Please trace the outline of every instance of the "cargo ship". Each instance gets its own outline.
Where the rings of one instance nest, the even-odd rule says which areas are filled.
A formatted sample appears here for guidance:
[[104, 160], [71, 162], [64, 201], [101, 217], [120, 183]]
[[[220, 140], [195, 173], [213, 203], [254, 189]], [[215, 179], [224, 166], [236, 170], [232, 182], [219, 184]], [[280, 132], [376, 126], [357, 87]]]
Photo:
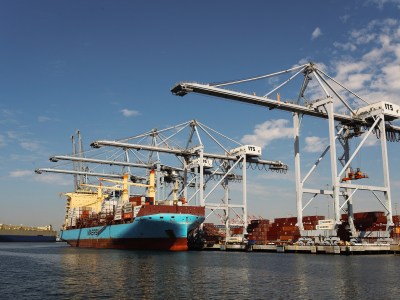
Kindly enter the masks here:
[[41, 227], [20, 226], [0, 224], [0, 242], [55, 242], [56, 240], [57, 232], [53, 230], [52, 225]]
[[[149, 185], [128, 182], [128, 174], [124, 175], [123, 181], [110, 180], [102, 179], [118, 184], [113, 187], [84, 185], [87, 187], [96, 188], [98, 191], [81, 189], [71, 193], [66, 193], [67, 205], [65, 222], [59, 237], [73, 247], [129, 249], [146, 250], [159, 250], [182, 251], [188, 250], [188, 235], [202, 224], [205, 218], [205, 208], [201, 206], [188, 206], [184, 199], [177, 199], [174, 191], [174, 200], [164, 200], [155, 202], [154, 169], [149, 174]], [[139, 195], [133, 196], [128, 194], [128, 185], [138, 185], [147, 188], [148, 192], [146, 196]], [[104, 189], [113, 189], [119, 192], [112, 195], [103, 192]]]

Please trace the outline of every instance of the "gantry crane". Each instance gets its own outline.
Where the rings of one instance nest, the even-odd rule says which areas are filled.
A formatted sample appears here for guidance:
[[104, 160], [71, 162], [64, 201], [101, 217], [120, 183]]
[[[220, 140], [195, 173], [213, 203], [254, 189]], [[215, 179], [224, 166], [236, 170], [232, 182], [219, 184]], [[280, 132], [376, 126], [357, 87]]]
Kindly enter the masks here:
[[[165, 153], [174, 155], [181, 158], [183, 164], [182, 169], [174, 168], [175, 171], [183, 171], [182, 180], [182, 188], [180, 193], [189, 203], [194, 197], [198, 197], [200, 205], [205, 207], [211, 211], [207, 217], [208, 217], [217, 210], [223, 210], [225, 217], [225, 225], [228, 238], [229, 236], [229, 229], [231, 225], [229, 219], [229, 211], [233, 210], [237, 216], [235, 209], [241, 209], [243, 232], [246, 233], [247, 227], [247, 176], [246, 169], [248, 164], [255, 164], [260, 166], [267, 170], [283, 172], [287, 172], [287, 165], [279, 161], [260, 160], [261, 154], [261, 148], [253, 145], [242, 145], [236, 142], [240, 146], [235, 148], [228, 150], [214, 137], [210, 135], [209, 131], [215, 131], [207, 127], [196, 120], [193, 120], [184, 125], [190, 127], [189, 139], [185, 148], [174, 147], [165, 145], [168, 139], [163, 139], [161, 144], [146, 145], [117, 141], [107, 141], [101, 140], [92, 142], [91, 147], [96, 148], [105, 147], [117, 147], [125, 149], [131, 149], [156, 153]], [[229, 200], [229, 181], [234, 180], [242, 180], [242, 204], [231, 204]], [[205, 147], [199, 133], [201, 129], [216, 143], [224, 150], [224, 154], [209, 153], [204, 151]], [[208, 200], [218, 186], [222, 186], [224, 190], [224, 195], [221, 203], [214, 203]], [[209, 179], [218, 176], [219, 181], [205, 194], [205, 175], [209, 174]], [[191, 171], [196, 174], [193, 178], [195, 181], [196, 190], [191, 197], [188, 197], [188, 188], [192, 182], [187, 175]], [[241, 169], [243, 175], [239, 176], [233, 172], [237, 168]], [[193, 136], [197, 136], [198, 144], [194, 145], [192, 140]], [[216, 170], [211, 170], [218, 160], [219, 164]], [[162, 184], [158, 179], [158, 187]], [[156, 169], [160, 170], [160, 166]]]
[[[303, 236], [321, 234], [332, 236], [336, 236], [337, 230], [333, 230], [329, 232], [314, 232], [310, 233], [304, 230], [302, 218], [304, 209], [310, 204], [317, 195], [328, 195], [333, 198], [336, 229], [341, 223], [341, 210], [347, 213], [352, 235], [358, 236], [353, 221], [353, 204], [352, 197], [358, 190], [366, 190], [372, 192], [375, 197], [382, 205], [387, 213], [387, 232], [393, 227], [391, 197], [387, 149], [386, 141], [400, 141], [400, 128], [389, 123], [400, 118], [400, 107], [393, 103], [382, 101], [371, 104], [317, 67], [313, 62], [266, 75], [239, 80], [220, 83], [203, 84], [192, 82], [182, 82], [176, 85], [171, 89], [172, 93], [178, 96], [184, 96], [189, 93], [194, 93], [267, 107], [271, 110], [277, 109], [293, 113], [295, 171], [297, 218], [297, 224]], [[328, 128], [329, 144], [305, 176], [301, 178], [300, 151], [300, 126], [303, 116], [311, 116], [328, 120]], [[354, 183], [354, 179], [367, 178], [362, 176], [361, 171], [358, 175], [343, 181], [344, 175], [350, 172], [351, 164], [366, 140], [374, 131], [379, 139], [380, 137], [383, 175], [383, 186], [362, 185]], [[290, 77], [280, 83], [275, 83], [275, 87], [263, 96], [258, 96], [254, 93], [245, 93], [226, 89], [225, 87], [273, 77], [286, 76]], [[331, 189], [325, 186], [318, 188], [306, 188], [305, 183], [329, 150], [330, 154]], [[270, 98], [273, 93], [281, 90], [295, 79], [302, 77], [297, 99], [282, 100], [282, 93], [278, 94], [276, 99]], [[305, 95], [311, 80], [315, 80], [323, 95], [321, 98], [307, 99]], [[365, 128], [366, 132], [355, 150], [350, 154], [349, 139], [361, 135], [360, 128]], [[343, 154], [338, 158], [336, 146], [337, 140], [343, 148]], [[348, 100], [349, 96], [357, 101], [358, 107], [354, 109]], [[343, 110], [339, 113], [334, 111], [334, 102], [338, 103]], [[307, 203], [303, 204], [304, 194], [311, 194], [312, 198]], [[384, 201], [379, 197], [376, 192], [383, 193]], [[337, 160], [342, 165], [342, 169], [338, 169]], [[359, 103], [367, 104], [360, 108]], [[343, 204], [339, 202], [343, 197]], [[347, 205], [347, 209], [343, 208]]]
[[[69, 161], [75, 164], [88, 164], [97, 166], [115, 166], [124, 168], [121, 174], [130, 174], [131, 168], [155, 171], [155, 203], [163, 201], [171, 195], [175, 201], [179, 199], [183, 203], [189, 203], [204, 206], [208, 209], [208, 217], [219, 210], [223, 211], [225, 227], [229, 238], [230, 218], [230, 213], [241, 216], [241, 225], [245, 234], [247, 229], [247, 167], [255, 165], [264, 170], [286, 173], [288, 166], [280, 161], [261, 160], [261, 148], [253, 145], [243, 145], [225, 136], [213, 129], [195, 120], [191, 120], [162, 130], [154, 129], [145, 133], [125, 139], [112, 141], [100, 140], [91, 143], [92, 151], [101, 151], [99, 149], [113, 149], [117, 151], [122, 151], [122, 154], [114, 154], [104, 159], [92, 154], [92, 158], [81, 154], [77, 155], [57, 155], [50, 158], [51, 162]], [[231, 203], [230, 186], [231, 182], [242, 182], [242, 203]], [[73, 174], [84, 174], [89, 176], [95, 174], [99, 177], [113, 177], [91, 171], [74, 170], [73, 171], [54, 169], [38, 169], [37, 172], [57, 172]], [[203, 143], [206, 137], [222, 149], [222, 153], [210, 153], [205, 151], [206, 143]], [[218, 187], [222, 187], [223, 196], [220, 202], [215, 201], [215, 192]], [[170, 195], [166, 195], [166, 185], [172, 185]], [[224, 142], [218, 141], [222, 138], [230, 142], [231, 147], [227, 147]], [[140, 180], [146, 180], [146, 177], [134, 176]], [[139, 162], [132, 162], [131, 156], [135, 157]], [[149, 154], [144, 158], [138, 156], [144, 153]], [[178, 135], [178, 132], [188, 138], [187, 140]], [[114, 177], [122, 177], [123, 175], [115, 174]], [[172, 161], [171, 156], [178, 160]], [[211, 180], [217, 181], [212, 185]], [[119, 160], [122, 155], [124, 161]], [[237, 171], [241, 170], [241, 176]], [[235, 210], [241, 210], [240, 214]], [[169, 157], [162, 157], [164, 154]], [[200, 135], [204, 133], [205, 137]]]

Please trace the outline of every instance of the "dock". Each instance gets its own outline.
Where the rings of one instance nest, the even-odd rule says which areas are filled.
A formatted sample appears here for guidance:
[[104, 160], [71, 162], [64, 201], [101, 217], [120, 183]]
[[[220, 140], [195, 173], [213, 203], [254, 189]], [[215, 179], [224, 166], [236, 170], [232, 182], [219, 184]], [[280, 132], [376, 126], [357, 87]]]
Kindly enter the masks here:
[[400, 254], [400, 245], [381, 245], [369, 244], [363, 245], [337, 246], [315, 245], [311, 246], [293, 245], [244, 245], [238, 244], [234, 245], [218, 244], [205, 246], [202, 251], [228, 251], [251, 252], [287, 253], [319, 254], [350, 255], [362, 255]]

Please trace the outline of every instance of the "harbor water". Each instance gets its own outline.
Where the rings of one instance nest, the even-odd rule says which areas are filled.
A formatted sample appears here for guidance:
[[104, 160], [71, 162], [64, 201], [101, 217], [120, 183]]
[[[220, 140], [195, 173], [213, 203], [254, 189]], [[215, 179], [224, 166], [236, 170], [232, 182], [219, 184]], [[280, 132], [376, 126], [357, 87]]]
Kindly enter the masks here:
[[0, 299], [175, 299], [399, 299], [400, 291], [399, 278], [400, 256], [390, 255], [371, 255], [349, 256], [303, 254], [227, 252], [220, 251], [210, 252], [161, 252], [72, 248], [63, 243], [0, 243]]

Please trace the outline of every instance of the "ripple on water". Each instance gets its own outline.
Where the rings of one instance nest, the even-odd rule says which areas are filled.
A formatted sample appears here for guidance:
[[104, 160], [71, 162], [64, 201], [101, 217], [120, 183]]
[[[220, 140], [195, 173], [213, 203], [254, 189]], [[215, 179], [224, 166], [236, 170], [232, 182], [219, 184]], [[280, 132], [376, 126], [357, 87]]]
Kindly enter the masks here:
[[162, 252], [72, 248], [61, 243], [47, 244], [9, 244], [0, 244], [0, 289], [1, 299], [80, 299], [84, 298], [107, 299], [337, 299], [372, 299], [396, 299], [400, 291], [397, 272], [400, 257], [391, 255], [373, 256], [344, 256], [219, 252]]

